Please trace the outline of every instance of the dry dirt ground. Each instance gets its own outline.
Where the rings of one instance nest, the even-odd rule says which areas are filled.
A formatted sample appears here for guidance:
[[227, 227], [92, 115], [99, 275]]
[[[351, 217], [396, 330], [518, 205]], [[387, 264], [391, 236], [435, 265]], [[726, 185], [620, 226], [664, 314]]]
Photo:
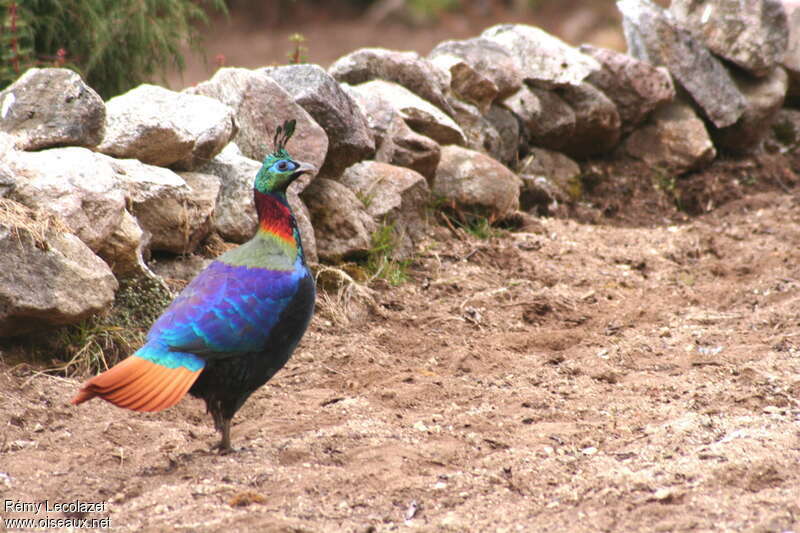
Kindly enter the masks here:
[[[32, 373], [28, 367], [0, 364], [0, 500], [31, 502], [107, 502], [107, 510], [69, 516], [109, 519], [116, 531], [346, 531], [800, 531], [800, 188], [755, 187], [702, 215], [639, 225], [616, 217], [585, 224], [572, 218], [536, 218], [518, 230], [483, 240], [441, 228], [410, 270], [411, 281], [396, 288], [374, 282], [373, 306], [353, 297], [347, 319], [340, 303], [325, 301], [289, 365], [252, 397], [233, 421], [234, 454], [221, 456], [209, 449], [217, 439], [201, 402], [192, 398], [161, 414], [130, 413], [97, 400], [76, 408], [67, 403], [81, 381]], [[1, 517], [44, 516], [0, 511]], [[655, 210], [631, 199], [631, 209]]]

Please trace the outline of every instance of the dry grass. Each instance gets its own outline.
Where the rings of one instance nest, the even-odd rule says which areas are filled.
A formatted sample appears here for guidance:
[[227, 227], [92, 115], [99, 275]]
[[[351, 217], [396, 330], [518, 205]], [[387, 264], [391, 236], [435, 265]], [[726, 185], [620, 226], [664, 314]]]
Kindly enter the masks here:
[[360, 283], [343, 269], [325, 265], [318, 265], [315, 269], [315, 276], [319, 290], [316, 304], [319, 313], [337, 325], [343, 326], [349, 324], [353, 318], [362, 313], [365, 308], [370, 308], [375, 305], [374, 290]]
[[0, 225], [9, 228], [11, 234], [21, 242], [24, 235], [32, 239], [36, 247], [44, 250], [48, 250], [48, 235], [52, 233], [67, 233], [69, 229], [62, 219], [54, 214], [39, 210], [32, 209], [16, 201], [5, 198], [0, 198]]

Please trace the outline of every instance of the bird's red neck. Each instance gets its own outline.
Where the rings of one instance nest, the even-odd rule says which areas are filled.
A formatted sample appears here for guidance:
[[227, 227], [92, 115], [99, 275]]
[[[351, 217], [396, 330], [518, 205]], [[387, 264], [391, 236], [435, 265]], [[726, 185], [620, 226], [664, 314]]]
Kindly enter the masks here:
[[274, 236], [289, 243], [295, 244], [294, 232], [296, 225], [293, 215], [284, 195], [262, 193], [256, 190], [254, 193], [255, 205], [259, 221], [259, 233]]

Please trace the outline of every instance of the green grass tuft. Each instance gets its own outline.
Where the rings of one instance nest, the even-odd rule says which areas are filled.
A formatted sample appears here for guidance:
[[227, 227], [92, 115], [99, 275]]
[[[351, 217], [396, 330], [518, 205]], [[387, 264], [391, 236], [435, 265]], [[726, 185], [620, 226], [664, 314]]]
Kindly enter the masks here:
[[364, 267], [371, 277], [383, 279], [393, 286], [399, 285], [408, 281], [408, 268], [414, 260], [410, 259], [398, 259], [394, 257], [397, 244], [397, 234], [393, 223], [384, 223], [372, 235], [371, 247], [367, 254]]

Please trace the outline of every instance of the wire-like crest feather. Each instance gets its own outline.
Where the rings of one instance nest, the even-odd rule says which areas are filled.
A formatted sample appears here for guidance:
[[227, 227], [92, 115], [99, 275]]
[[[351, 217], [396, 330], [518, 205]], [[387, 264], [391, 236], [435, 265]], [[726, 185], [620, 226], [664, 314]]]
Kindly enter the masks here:
[[294, 133], [296, 122], [295, 118], [284, 122], [282, 126], [278, 126], [274, 138], [274, 153], [277, 154], [285, 150], [286, 145]]

